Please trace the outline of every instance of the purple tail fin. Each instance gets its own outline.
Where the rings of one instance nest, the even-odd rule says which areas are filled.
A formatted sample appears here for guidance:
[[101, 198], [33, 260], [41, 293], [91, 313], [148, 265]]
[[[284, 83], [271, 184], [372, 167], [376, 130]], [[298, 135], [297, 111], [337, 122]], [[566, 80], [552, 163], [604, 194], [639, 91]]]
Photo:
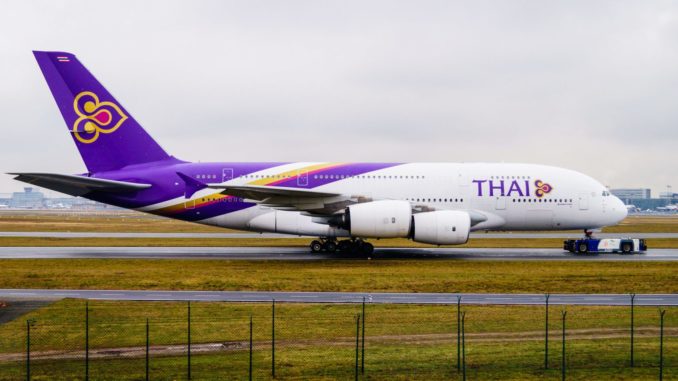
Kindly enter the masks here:
[[33, 52], [77, 147], [90, 173], [119, 169], [129, 165], [158, 161], [171, 158], [77, 59], [73, 54], [62, 52]]

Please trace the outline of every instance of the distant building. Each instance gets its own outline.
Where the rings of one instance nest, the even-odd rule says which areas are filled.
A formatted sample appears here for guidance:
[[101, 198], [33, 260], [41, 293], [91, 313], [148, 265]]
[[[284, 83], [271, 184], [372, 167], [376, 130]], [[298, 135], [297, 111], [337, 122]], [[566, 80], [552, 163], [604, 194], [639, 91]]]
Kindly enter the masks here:
[[668, 192], [661, 192], [660, 194], [660, 198], [665, 199], [671, 199], [678, 200], [678, 193]]
[[0, 207], [8, 207], [10, 203], [11, 198], [11, 194], [1, 193], [0, 194]]
[[635, 199], [633, 200], [642, 199], [651, 199], [651, 190], [647, 188], [624, 188], [622, 189], [612, 189], [609, 191], [623, 201], [628, 200]]
[[14, 192], [10, 200], [9, 205], [10, 208], [35, 209], [45, 208], [45, 198], [43, 193], [36, 191], [31, 187], [25, 187], [23, 192]]

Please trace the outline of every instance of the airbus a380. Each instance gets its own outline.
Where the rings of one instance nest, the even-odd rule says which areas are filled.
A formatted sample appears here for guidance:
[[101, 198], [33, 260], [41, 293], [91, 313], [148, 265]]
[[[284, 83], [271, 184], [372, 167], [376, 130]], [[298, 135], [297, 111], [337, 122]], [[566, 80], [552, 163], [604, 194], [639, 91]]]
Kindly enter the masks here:
[[616, 224], [626, 217], [628, 209], [597, 180], [576, 171], [544, 165], [496, 163], [381, 163], [315, 162], [243, 163], [239, 162], [195, 163], [183, 161], [169, 155], [70, 52], [36, 52], [34, 54], [87, 169], [86, 173], [76, 175], [45, 173], [12, 173], [18, 180], [61, 192], [121, 207], [187, 221], [233, 229], [319, 237], [309, 245], [312, 252], [344, 250], [371, 254], [373, 247], [366, 239], [399, 237], [434, 245], [452, 245], [466, 243], [472, 230], [545, 230], [594, 229]]

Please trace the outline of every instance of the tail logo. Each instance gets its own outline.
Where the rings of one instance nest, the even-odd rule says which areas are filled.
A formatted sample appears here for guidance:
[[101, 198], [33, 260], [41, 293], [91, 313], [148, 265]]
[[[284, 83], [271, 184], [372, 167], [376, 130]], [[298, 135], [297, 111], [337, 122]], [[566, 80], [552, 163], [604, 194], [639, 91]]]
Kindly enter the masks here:
[[106, 101], [100, 102], [98, 97], [95, 93], [88, 91], [83, 91], [76, 96], [74, 100], [73, 106], [78, 118], [73, 125], [72, 132], [78, 141], [85, 144], [89, 144], [94, 142], [99, 138], [100, 134], [107, 134], [112, 133], [118, 129], [129, 117], [114, 103]]

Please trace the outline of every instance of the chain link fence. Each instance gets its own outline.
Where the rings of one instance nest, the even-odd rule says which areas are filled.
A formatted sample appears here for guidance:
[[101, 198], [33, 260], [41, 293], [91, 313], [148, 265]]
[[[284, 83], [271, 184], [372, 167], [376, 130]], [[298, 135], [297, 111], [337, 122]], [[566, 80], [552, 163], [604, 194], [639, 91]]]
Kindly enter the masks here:
[[[634, 307], [631, 325], [631, 307], [549, 306], [549, 319], [546, 325], [546, 306], [507, 306], [453, 305], [330, 304], [186, 302], [129, 302], [64, 300], [0, 325], [0, 380], [181, 380], [358, 379], [362, 380], [533, 379], [678, 379], [678, 314], [675, 308]], [[661, 328], [660, 311], [666, 311]]]

